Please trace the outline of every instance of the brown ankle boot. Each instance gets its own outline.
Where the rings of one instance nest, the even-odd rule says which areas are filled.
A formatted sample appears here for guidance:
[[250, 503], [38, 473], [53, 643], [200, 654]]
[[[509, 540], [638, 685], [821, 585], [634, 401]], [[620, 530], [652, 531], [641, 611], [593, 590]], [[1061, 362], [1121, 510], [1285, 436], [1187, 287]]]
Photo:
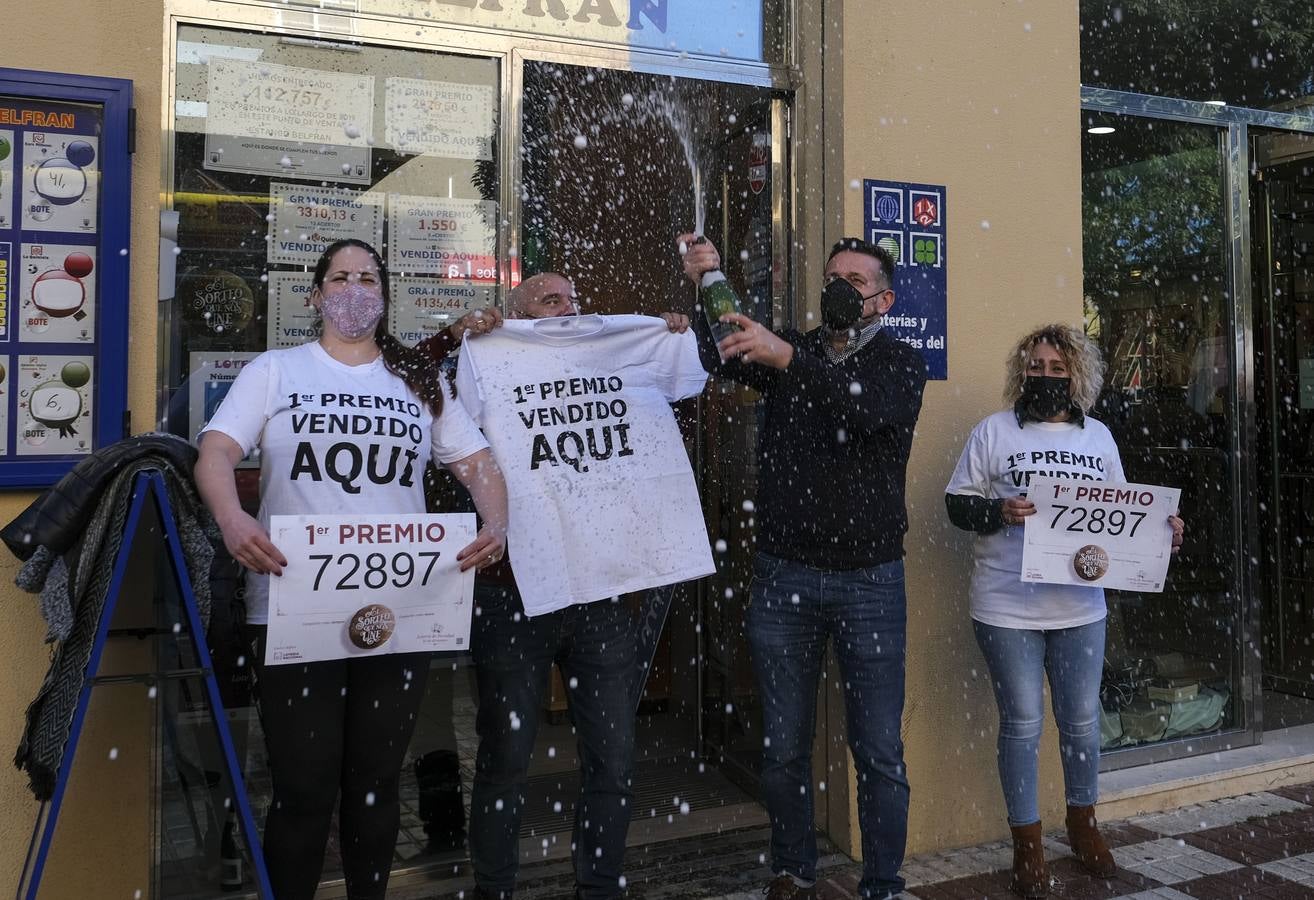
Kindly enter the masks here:
[[1068, 805], [1066, 823], [1069, 840], [1074, 856], [1087, 871], [1101, 878], [1111, 878], [1117, 872], [1117, 865], [1106, 842], [1098, 830], [1094, 806], [1076, 806]]
[[1041, 822], [1037, 822], [1029, 825], [1011, 827], [1014, 850], [1012, 874], [1010, 889], [1015, 893], [1025, 898], [1043, 898], [1047, 896], [1049, 880], [1044, 857]]

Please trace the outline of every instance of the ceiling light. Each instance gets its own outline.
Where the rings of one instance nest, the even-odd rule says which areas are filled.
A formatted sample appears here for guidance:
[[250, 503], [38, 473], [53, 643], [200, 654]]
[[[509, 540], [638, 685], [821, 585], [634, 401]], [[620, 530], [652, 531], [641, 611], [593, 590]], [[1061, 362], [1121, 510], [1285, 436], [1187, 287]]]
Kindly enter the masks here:
[[1087, 133], [1095, 135], [1102, 135], [1114, 133], [1117, 130], [1111, 126], [1094, 126], [1087, 129]]
[[1225, 106], [1227, 105], [1226, 101], [1222, 100], [1209, 100], [1203, 102], [1207, 105], [1216, 106]]

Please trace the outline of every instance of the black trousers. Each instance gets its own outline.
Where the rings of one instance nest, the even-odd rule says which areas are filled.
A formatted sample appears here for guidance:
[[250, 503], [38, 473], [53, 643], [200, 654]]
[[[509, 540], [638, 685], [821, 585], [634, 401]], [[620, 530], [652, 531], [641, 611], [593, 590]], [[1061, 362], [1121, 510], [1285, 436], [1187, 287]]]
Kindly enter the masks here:
[[400, 821], [399, 784], [401, 768], [425, 688], [430, 654], [401, 654], [300, 664], [263, 666], [266, 629], [259, 625], [254, 631], [257, 701], [269, 757], [274, 792], [263, 835], [263, 853], [276, 900], [311, 900], [319, 882], [333, 812], [340, 795], [339, 816], [341, 856], [350, 900], [382, 900], [385, 896]]

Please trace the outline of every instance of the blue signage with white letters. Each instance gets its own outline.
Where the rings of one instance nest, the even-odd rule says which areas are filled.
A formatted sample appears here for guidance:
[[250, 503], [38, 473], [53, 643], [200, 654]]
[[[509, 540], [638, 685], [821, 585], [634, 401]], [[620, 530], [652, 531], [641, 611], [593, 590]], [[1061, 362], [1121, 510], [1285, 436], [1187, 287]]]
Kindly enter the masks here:
[[894, 306], [884, 318], [883, 325], [897, 338], [922, 352], [927, 364], [929, 379], [947, 380], [947, 262], [945, 229], [946, 187], [938, 185], [865, 179], [863, 183], [865, 239], [890, 251], [896, 263], [893, 284], [896, 298]]

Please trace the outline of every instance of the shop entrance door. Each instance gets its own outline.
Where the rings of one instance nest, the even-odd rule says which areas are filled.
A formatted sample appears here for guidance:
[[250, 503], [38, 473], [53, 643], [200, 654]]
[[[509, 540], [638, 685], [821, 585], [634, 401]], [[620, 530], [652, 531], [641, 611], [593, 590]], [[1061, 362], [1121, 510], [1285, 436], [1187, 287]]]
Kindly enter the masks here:
[[1283, 132], [1257, 132], [1252, 139], [1252, 219], [1256, 349], [1256, 434], [1261, 561], [1260, 593], [1263, 599], [1263, 668], [1265, 691], [1263, 726], [1267, 730], [1314, 722], [1314, 136]]
[[[700, 228], [721, 250], [725, 272], [751, 315], [766, 323], [782, 323], [788, 279], [784, 125], [787, 99], [766, 88], [528, 60], [523, 65], [520, 172], [520, 275], [557, 270], [574, 280], [583, 312], [658, 314], [667, 310], [692, 314], [696, 294], [681, 272], [674, 236]], [[635, 785], [670, 802], [677, 792], [697, 813], [699, 799], [713, 810], [727, 798], [690, 796], [687, 773], [661, 761], [699, 759], [698, 772], [715, 767], [743, 793], [755, 794], [761, 741], [743, 626], [752, 551], [757, 416], [751, 392], [729, 383], [713, 385], [700, 401], [688, 401], [677, 410], [696, 468], [718, 572], [698, 587], [684, 586], [677, 596], [659, 648], [640, 721], [640, 766], [646, 758], [654, 768]], [[686, 779], [686, 791], [662, 791], [668, 776]], [[724, 812], [706, 820], [728, 819], [745, 824], [739, 812]], [[635, 810], [639, 827], [650, 809], [640, 801]]]

